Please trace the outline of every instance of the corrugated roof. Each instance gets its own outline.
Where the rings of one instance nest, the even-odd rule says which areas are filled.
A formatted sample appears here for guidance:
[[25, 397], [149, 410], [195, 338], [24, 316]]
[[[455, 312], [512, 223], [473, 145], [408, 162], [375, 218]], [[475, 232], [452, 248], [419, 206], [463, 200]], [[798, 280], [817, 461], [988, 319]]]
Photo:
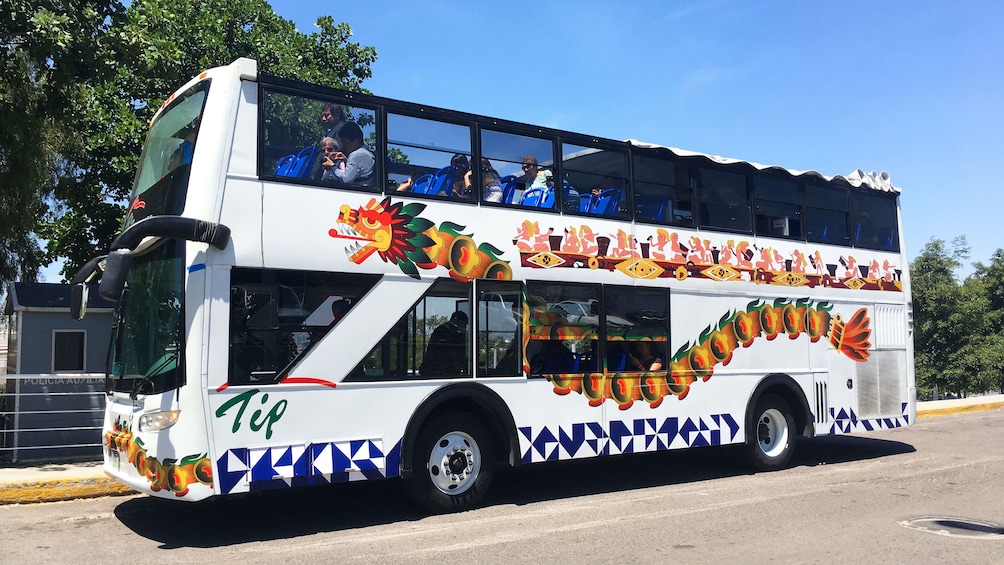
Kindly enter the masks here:
[[[69, 312], [71, 285], [67, 284], [24, 282], [9, 283], [4, 314], [10, 314], [15, 311], [34, 310], [64, 310]], [[101, 298], [98, 293], [96, 285], [90, 285], [88, 295], [88, 310], [112, 310], [115, 304]]]
[[900, 193], [901, 189], [892, 184], [888, 173], [884, 171], [878, 173], [872, 172], [865, 172], [859, 169], [854, 171], [847, 175], [827, 176], [815, 171], [802, 171], [771, 165], [767, 165], [736, 159], [707, 154], [630, 139], [626, 141], [635, 147], [668, 151], [679, 157], [703, 157], [719, 164], [745, 164], [760, 170], [775, 170], [784, 171], [796, 177], [805, 177], [816, 178], [827, 181], [836, 180], [842, 180], [855, 187], [864, 187], [885, 192]]

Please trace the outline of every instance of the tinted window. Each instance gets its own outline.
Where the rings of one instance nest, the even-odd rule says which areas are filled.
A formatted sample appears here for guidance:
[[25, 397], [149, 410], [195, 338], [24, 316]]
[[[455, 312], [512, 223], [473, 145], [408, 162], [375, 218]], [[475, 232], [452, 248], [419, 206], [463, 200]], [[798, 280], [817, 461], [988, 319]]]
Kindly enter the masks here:
[[839, 189], [807, 184], [804, 188], [805, 194], [805, 219], [806, 239], [810, 242], [840, 245], [850, 245], [848, 225], [849, 213], [849, 203], [847, 191]]
[[467, 199], [471, 198], [470, 179], [464, 177], [471, 169], [471, 134], [470, 127], [431, 120], [394, 114], [389, 114], [387, 118], [388, 136], [388, 189], [419, 194]]
[[635, 154], [634, 159], [634, 204], [636, 220], [644, 222], [665, 223], [686, 227], [693, 227], [693, 207], [689, 168], [685, 163]]
[[530, 311], [530, 342], [526, 354], [531, 368], [531, 376], [539, 376], [547, 374], [588, 372], [597, 370], [599, 358], [598, 343], [600, 313], [600, 287], [596, 285], [585, 285], [527, 282], [528, 304]]
[[562, 145], [562, 160], [564, 179], [564, 187], [563, 194], [567, 210], [599, 215], [624, 217], [628, 215], [630, 198], [627, 192], [626, 155], [624, 151], [605, 149], [566, 143]]
[[604, 303], [606, 312], [606, 366], [608, 371], [665, 371], [668, 366], [667, 354], [668, 338], [668, 294], [666, 290], [631, 287], [605, 287]]
[[696, 179], [701, 201], [701, 227], [717, 228], [738, 231], [751, 232], [750, 209], [745, 175], [716, 169], [700, 168], [697, 172]]
[[898, 225], [895, 197], [854, 191], [851, 195], [853, 215], [852, 220], [854, 245], [870, 249], [895, 251], [899, 249], [898, 234]]
[[377, 172], [379, 168], [376, 110], [332, 99], [323, 99], [265, 91], [261, 106], [262, 120], [263, 160], [260, 164], [263, 176], [297, 179], [304, 182], [338, 185], [375, 189], [377, 185]]
[[757, 235], [798, 239], [802, 239], [802, 217], [801, 194], [798, 183], [790, 180], [773, 178], [756, 174], [753, 178], [755, 227]]
[[554, 190], [554, 155], [553, 142], [550, 140], [515, 134], [487, 130], [483, 130], [481, 135], [482, 155], [487, 162], [482, 164], [493, 176], [498, 176], [502, 194], [500, 201], [507, 204], [517, 204], [536, 208], [555, 209], [557, 199]]

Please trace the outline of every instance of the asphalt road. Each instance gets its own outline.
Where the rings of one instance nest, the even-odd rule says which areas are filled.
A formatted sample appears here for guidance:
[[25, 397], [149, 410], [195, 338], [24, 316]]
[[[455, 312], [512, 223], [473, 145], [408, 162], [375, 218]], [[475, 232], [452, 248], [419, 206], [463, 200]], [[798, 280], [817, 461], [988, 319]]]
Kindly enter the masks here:
[[[1004, 410], [925, 419], [913, 427], [848, 437], [828, 437], [800, 443], [792, 469], [752, 475], [735, 462], [740, 453], [727, 447], [525, 467], [499, 475], [484, 508], [461, 514], [425, 517], [407, 503], [397, 482], [364, 483], [232, 497], [188, 504], [136, 496], [0, 507], [0, 563], [74, 562], [79, 563], [140, 562], [174, 563], [379, 562], [424, 563], [614, 563], [1004, 563], [1004, 519]], [[919, 525], [942, 533], [904, 527], [901, 523], [924, 516], [942, 520]]]

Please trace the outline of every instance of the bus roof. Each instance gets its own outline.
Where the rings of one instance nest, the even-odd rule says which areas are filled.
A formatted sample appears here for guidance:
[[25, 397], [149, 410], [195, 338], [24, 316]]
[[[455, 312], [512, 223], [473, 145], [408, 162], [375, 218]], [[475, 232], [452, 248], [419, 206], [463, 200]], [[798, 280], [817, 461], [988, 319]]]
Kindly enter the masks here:
[[637, 148], [660, 150], [665, 150], [678, 157], [701, 157], [720, 164], [745, 164], [760, 170], [773, 170], [784, 171], [795, 177], [814, 177], [824, 181], [842, 180], [857, 188], [863, 187], [890, 193], [900, 193], [901, 189], [892, 184], [888, 173], [884, 171], [879, 173], [856, 170], [847, 175], [827, 176], [815, 171], [801, 171], [773, 165], [767, 165], [736, 159], [718, 156], [629, 139], [626, 142]]

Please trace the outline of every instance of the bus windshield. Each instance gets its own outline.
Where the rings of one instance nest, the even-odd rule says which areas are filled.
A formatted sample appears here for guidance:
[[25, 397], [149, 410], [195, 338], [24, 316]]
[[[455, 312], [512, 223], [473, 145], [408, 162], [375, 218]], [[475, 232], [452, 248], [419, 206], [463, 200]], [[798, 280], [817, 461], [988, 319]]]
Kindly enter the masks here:
[[118, 305], [107, 383], [108, 392], [128, 392], [134, 394], [154, 394], [174, 389], [183, 384], [183, 350], [184, 242], [168, 240], [160, 243], [151, 251], [135, 257], [129, 270], [126, 286]]
[[130, 199], [130, 204], [125, 227], [145, 217], [160, 214], [180, 215], [184, 205], [191, 163], [202, 114], [209, 87], [209, 80], [203, 80], [177, 97], [153, 123], [141, 156]]

